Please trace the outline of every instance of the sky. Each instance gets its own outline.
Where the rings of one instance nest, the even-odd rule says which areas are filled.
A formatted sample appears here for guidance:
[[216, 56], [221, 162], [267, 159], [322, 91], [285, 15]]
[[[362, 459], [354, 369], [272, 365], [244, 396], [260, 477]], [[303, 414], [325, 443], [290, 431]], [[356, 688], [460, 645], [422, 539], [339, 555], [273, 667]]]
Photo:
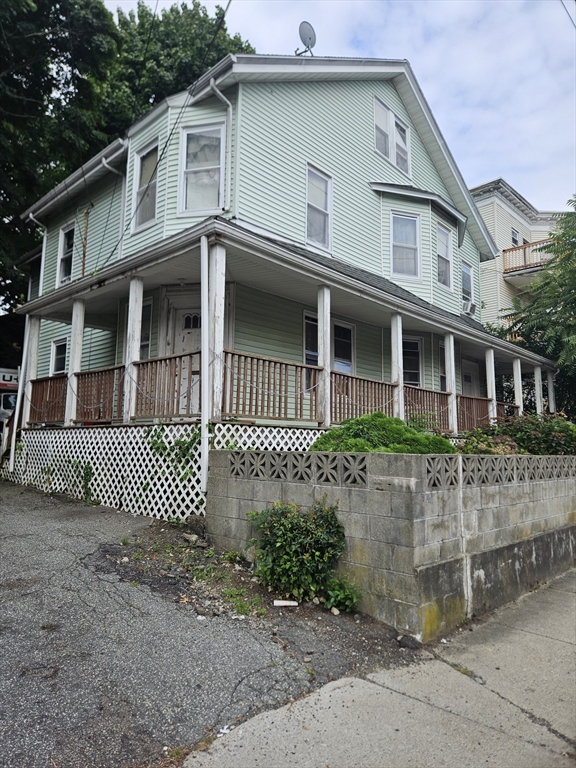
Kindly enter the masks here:
[[[232, 0], [226, 19], [228, 31], [250, 41], [258, 53], [291, 54], [302, 47], [297, 30], [304, 19], [313, 25], [318, 39], [313, 54], [320, 56], [408, 59], [468, 187], [502, 177], [539, 210], [565, 210], [568, 199], [576, 193], [576, 0]], [[111, 12], [119, 7], [126, 12], [136, 8], [136, 0], [104, 0]], [[172, 0], [145, 0], [158, 13], [173, 4]], [[212, 15], [217, 3], [209, 0], [202, 3]]]

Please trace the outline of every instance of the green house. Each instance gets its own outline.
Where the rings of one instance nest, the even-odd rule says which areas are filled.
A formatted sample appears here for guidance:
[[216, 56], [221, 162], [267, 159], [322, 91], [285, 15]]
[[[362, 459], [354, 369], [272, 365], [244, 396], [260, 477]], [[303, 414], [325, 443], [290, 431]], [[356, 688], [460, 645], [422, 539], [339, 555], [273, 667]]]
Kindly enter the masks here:
[[[543, 409], [542, 374], [554, 364], [491, 335], [482, 327], [481, 265], [499, 254], [407, 61], [282, 56], [228, 55], [189, 88], [159, 104], [110, 145], [23, 214], [44, 232], [42, 252], [32, 256], [30, 297], [20, 311], [27, 315], [26, 360], [18, 413], [24, 431], [56, 425], [67, 428], [192, 422], [277, 428], [274, 448], [292, 447], [287, 429], [316, 430], [374, 410], [431, 423], [454, 435], [492, 418], [522, 410], [522, 374], [535, 374], [537, 407]], [[514, 376], [515, 402], [497, 401], [497, 376]]]

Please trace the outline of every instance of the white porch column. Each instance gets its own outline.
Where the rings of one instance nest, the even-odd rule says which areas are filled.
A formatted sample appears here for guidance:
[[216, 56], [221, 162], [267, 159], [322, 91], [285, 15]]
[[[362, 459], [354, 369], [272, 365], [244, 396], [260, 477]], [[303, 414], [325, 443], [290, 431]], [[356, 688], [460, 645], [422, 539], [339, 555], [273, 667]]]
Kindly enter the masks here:
[[68, 373], [68, 380], [66, 397], [65, 420], [65, 426], [72, 426], [76, 417], [77, 399], [77, 372], [81, 371], [82, 351], [84, 328], [85, 305], [83, 300], [76, 299], [73, 303], [69, 358]]
[[543, 402], [542, 379], [542, 375], [541, 366], [534, 366], [534, 379], [535, 391], [536, 411], [539, 415], [543, 413]]
[[554, 383], [554, 372], [551, 370], [547, 370], [548, 397], [549, 413], [554, 415], [556, 412], [556, 405]]
[[24, 397], [22, 405], [22, 425], [25, 427], [30, 418], [32, 387], [31, 383], [37, 376], [37, 368], [40, 330], [40, 317], [27, 316], [27, 332], [28, 340], [26, 361], [23, 361], [25, 367], [21, 374], [24, 378]]
[[123, 420], [127, 424], [135, 412], [137, 386], [136, 385], [137, 370], [134, 364], [139, 360], [140, 352], [143, 297], [143, 279], [136, 277], [130, 279], [129, 293], [128, 314], [125, 356], [125, 370]]
[[514, 401], [518, 408], [519, 416], [523, 413], [524, 408], [523, 403], [522, 375], [521, 362], [520, 358], [513, 358], [513, 365], [514, 389]]
[[319, 286], [317, 304], [318, 326], [318, 365], [322, 368], [318, 390], [319, 419], [323, 428], [329, 428], [331, 424], [331, 295], [329, 286]]
[[455, 358], [454, 335], [451, 333], [446, 333], [444, 337], [445, 368], [446, 376], [446, 387], [448, 394], [448, 415], [450, 431], [454, 436], [458, 434], [457, 394], [456, 391], [456, 377]]
[[209, 358], [210, 370], [210, 388], [212, 393], [211, 422], [221, 422], [223, 387], [224, 363], [223, 361], [224, 347], [225, 299], [226, 251], [224, 245], [216, 244], [210, 247], [209, 258], [209, 267], [210, 343], [210, 354]]
[[209, 251], [208, 240], [206, 236], [202, 236], [200, 241], [201, 261], [201, 376], [200, 385], [201, 389], [200, 408], [201, 456], [200, 484], [202, 492], [206, 492], [207, 488], [208, 474], [209, 441], [209, 424], [212, 413], [212, 392], [210, 384], [210, 325], [209, 278]]
[[[17, 429], [20, 419], [20, 415], [22, 411], [25, 387], [26, 368], [28, 359], [29, 337], [30, 316], [26, 316], [23, 349], [22, 366], [19, 373], [18, 388], [16, 406], [14, 412], [14, 426], [11, 433], [9, 467], [9, 471], [14, 473], [15, 463]], [[7, 447], [4, 441], [7, 436], [3, 431], [2, 447], [3, 451]]]
[[487, 384], [487, 395], [490, 400], [489, 405], [489, 417], [490, 421], [496, 420], [497, 416], [496, 384], [495, 377], [494, 348], [486, 348], [485, 353], [486, 376]]
[[403, 355], [402, 332], [402, 316], [397, 313], [391, 315], [391, 383], [396, 385], [394, 391], [394, 416], [403, 420], [405, 417], [404, 396], [403, 379]]

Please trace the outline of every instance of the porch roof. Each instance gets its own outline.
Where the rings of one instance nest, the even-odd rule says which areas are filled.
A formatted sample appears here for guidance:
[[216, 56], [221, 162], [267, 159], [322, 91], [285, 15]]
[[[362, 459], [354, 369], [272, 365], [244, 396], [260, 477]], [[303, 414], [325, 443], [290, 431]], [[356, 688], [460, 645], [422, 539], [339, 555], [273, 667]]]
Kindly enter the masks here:
[[116, 330], [118, 299], [128, 296], [127, 284], [132, 276], [143, 277], [145, 290], [170, 285], [185, 286], [200, 283], [200, 238], [205, 235], [213, 242], [222, 242], [227, 248], [227, 280], [245, 284], [266, 292], [280, 295], [312, 307], [316, 304], [318, 284], [326, 284], [332, 287], [332, 313], [381, 327], [389, 327], [391, 314], [398, 312], [403, 315], [406, 332], [452, 332], [466, 344], [467, 352], [472, 356], [481, 356], [488, 345], [494, 348], [497, 366], [505, 373], [513, 357], [519, 357], [527, 364], [553, 369], [554, 362], [490, 335], [479, 322], [466, 315], [455, 315], [422, 299], [388, 279], [351, 264], [324, 255], [304, 246], [278, 237], [243, 222], [212, 217], [180, 234], [131, 256], [110, 264], [97, 275], [91, 275], [29, 302], [16, 311], [70, 323], [73, 300], [82, 298], [86, 303], [86, 326]]

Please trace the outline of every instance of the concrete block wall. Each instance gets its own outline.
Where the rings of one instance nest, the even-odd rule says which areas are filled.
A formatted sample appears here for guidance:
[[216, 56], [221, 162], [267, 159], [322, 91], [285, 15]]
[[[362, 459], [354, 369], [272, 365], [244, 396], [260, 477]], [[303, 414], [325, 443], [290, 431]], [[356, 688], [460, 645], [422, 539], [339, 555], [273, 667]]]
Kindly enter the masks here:
[[503, 596], [511, 600], [535, 583], [569, 567], [573, 560], [576, 519], [576, 457], [527, 457], [439, 456], [213, 451], [210, 456], [206, 520], [207, 532], [217, 546], [226, 549], [245, 549], [253, 533], [245, 513], [252, 509], [262, 509], [278, 500], [309, 506], [317, 500], [338, 505], [338, 515], [346, 530], [346, 548], [338, 568], [364, 591], [360, 609], [425, 641], [454, 627], [474, 612], [493, 608]]

